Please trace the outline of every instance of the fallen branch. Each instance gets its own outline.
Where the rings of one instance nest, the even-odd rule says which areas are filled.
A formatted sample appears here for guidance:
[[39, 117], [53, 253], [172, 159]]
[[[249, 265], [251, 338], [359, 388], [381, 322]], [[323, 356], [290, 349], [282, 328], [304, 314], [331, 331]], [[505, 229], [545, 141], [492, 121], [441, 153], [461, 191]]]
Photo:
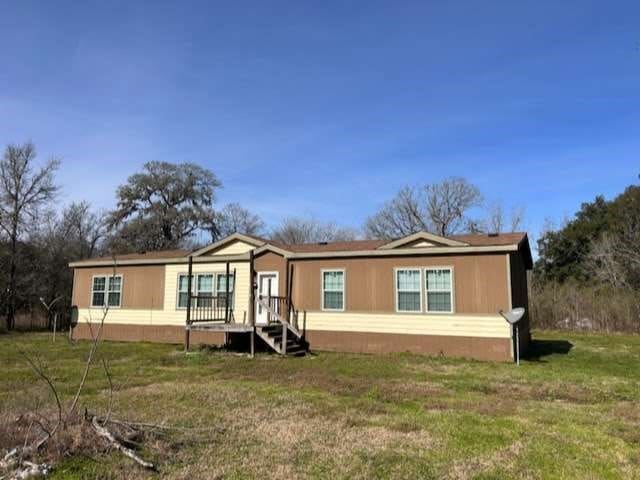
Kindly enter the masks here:
[[91, 424], [96, 433], [107, 440], [110, 444], [112, 446], [137, 463], [141, 466], [147, 469], [155, 470], [154, 464], [146, 461], [139, 456], [131, 449], [126, 447], [119, 442], [111, 432], [100, 424], [97, 417], [93, 416], [91, 419]]

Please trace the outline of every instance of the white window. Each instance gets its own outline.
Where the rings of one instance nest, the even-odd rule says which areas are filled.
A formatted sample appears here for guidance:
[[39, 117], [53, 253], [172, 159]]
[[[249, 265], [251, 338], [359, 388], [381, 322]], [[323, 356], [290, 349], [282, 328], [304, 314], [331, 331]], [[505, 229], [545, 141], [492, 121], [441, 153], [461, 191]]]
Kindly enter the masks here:
[[444, 268], [431, 268], [425, 269], [426, 301], [426, 308], [428, 313], [453, 313], [453, 294], [452, 281], [453, 277], [451, 268], [446, 267]]
[[[191, 292], [193, 296], [197, 296], [197, 306], [202, 307], [212, 307], [212, 298], [217, 296], [218, 300], [215, 307], [225, 307], [226, 295], [226, 274], [221, 273], [217, 274], [209, 273], [200, 273], [192, 276]], [[188, 274], [179, 274], [178, 279], [177, 308], [182, 309], [187, 308], [188, 298]], [[233, 292], [234, 288], [233, 283], [234, 279], [233, 274], [229, 274], [230, 306], [233, 306]]]
[[103, 307], [108, 305], [108, 307], [121, 307], [122, 285], [122, 275], [117, 275], [115, 276], [94, 276], [92, 283], [91, 306], [94, 307]]
[[[218, 298], [218, 305], [222, 307], [226, 307], [227, 278], [227, 274], [216, 274], [216, 294]], [[229, 276], [229, 301], [230, 307], [233, 307], [234, 287], [234, 277], [232, 273]]]
[[[188, 274], [180, 274], [178, 278], [178, 297], [177, 308], [187, 308], [188, 298]], [[195, 292], [195, 286], [192, 275], [192, 281], [191, 290], [193, 295]]]
[[396, 307], [398, 312], [422, 312], [421, 291], [421, 269], [396, 269]]
[[343, 311], [344, 309], [344, 270], [322, 270], [322, 310]]
[[198, 274], [196, 284], [197, 307], [212, 307], [212, 299], [214, 294], [213, 287], [213, 274]]

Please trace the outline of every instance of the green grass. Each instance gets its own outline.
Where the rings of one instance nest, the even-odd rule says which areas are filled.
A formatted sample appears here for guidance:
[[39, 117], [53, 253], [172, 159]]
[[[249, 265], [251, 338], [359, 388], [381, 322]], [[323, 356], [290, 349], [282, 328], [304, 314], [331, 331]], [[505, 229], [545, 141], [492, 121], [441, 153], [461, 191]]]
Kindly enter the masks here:
[[[264, 354], [252, 359], [232, 354], [201, 352], [185, 356], [177, 346], [137, 343], [103, 343], [99, 354], [109, 361], [117, 389], [114, 416], [181, 427], [159, 444], [147, 445], [145, 454], [161, 465], [159, 475], [135, 471], [136, 475], [167, 478], [478, 478], [640, 478], [640, 337], [544, 332], [537, 332], [533, 357], [520, 365], [435, 358], [411, 354], [371, 355], [321, 353], [303, 358], [285, 358]], [[61, 338], [53, 345], [49, 336], [40, 334], [0, 335], [0, 413], [6, 416], [29, 410], [48, 394], [18, 354], [18, 349], [37, 352], [66, 399], [73, 395], [89, 345], [84, 341], [72, 346]], [[58, 465], [51, 478], [128, 478], [132, 471], [127, 459], [113, 454], [71, 458]], [[107, 404], [107, 379], [98, 365], [91, 372], [81, 404], [102, 412]], [[212, 426], [224, 428], [224, 432], [210, 430]]]

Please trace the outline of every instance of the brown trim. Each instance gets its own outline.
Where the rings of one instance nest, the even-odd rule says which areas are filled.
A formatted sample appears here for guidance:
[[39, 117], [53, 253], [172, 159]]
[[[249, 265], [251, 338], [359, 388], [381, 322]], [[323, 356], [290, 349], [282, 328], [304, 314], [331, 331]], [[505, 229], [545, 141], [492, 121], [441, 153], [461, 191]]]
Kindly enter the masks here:
[[366, 332], [347, 332], [312, 330], [307, 330], [306, 337], [312, 350], [360, 353], [381, 353], [406, 352], [451, 357], [460, 357], [480, 360], [499, 361], [511, 361], [510, 338], [494, 338], [451, 336], [395, 334]]
[[[185, 327], [181, 326], [171, 325], [154, 326], [148, 325], [118, 324], [111, 324], [103, 325], [102, 336], [103, 340], [118, 341], [140, 341], [158, 343], [183, 344], [185, 337]], [[222, 345], [224, 342], [224, 332], [216, 332], [193, 331], [190, 334], [190, 345], [201, 344]], [[80, 322], [74, 330], [74, 339], [91, 339], [91, 336], [88, 324]], [[95, 335], [98, 327], [94, 324], [92, 326]]]

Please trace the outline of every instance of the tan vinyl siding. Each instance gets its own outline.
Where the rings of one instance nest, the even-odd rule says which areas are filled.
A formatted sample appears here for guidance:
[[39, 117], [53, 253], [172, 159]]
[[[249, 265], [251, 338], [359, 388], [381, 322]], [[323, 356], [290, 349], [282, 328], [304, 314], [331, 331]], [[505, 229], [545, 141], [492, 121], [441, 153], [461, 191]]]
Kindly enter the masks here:
[[339, 259], [299, 260], [294, 261], [293, 292], [293, 304], [300, 310], [317, 311], [321, 310], [321, 270], [336, 268], [345, 270], [346, 287], [345, 291], [346, 313], [395, 313], [395, 284], [394, 269], [404, 267], [453, 267], [455, 313], [460, 314], [497, 314], [498, 310], [508, 308], [508, 282], [505, 264], [505, 254], [476, 254], [461, 256], [387, 257]]
[[[263, 272], [274, 271], [278, 272], [278, 280], [279, 295], [282, 296], [286, 295], [286, 258], [272, 252], [266, 252], [256, 257], [254, 261], [254, 267], [256, 272]], [[306, 291], [306, 284], [305, 286], [305, 293]]]
[[520, 253], [512, 253], [509, 258], [510, 274], [511, 280], [512, 308], [521, 307], [525, 308], [525, 317], [519, 324], [519, 329], [521, 345], [520, 346], [522, 352], [524, 352], [528, 346], [530, 335], [528, 287], [528, 279], [527, 272], [523, 258]]
[[510, 330], [508, 325], [500, 315], [444, 315], [422, 314], [398, 314], [331, 312], [313, 312], [299, 312], [299, 322], [302, 323], [306, 316], [306, 329], [311, 330], [352, 332], [368, 332], [422, 335], [471, 336], [494, 338], [510, 338]]
[[237, 241], [231, 242], [213, 251], [206, 254], [207, 255], [233, 255], [246, 253], [255, 248], [255, 246], [249, 244], [238, 240]]
[[[106, 323], [111, 323], [140, 325], [180, 325], [184, 326], [186, 318], [186, 310], [176, 308], [177, 296], [177, 283], [179, 274], [188, 272], [188, 264], [178, 264], [163, 266], [163, 295], [164, 299], [161, 310], [149, 309], [133, 309], [126, 306], [118, 309], [110, 309], [107, 315]], [[249, 292], [249, 262], [236, 262], [230, 264], [230, 271], [236, 270], [236, 279], [234, 295], [235, 308], [234, 317], [236, 322], [243, 322], [247, 317], [247, 311]], [[208, 263], [206, 264], [193, 264], [193, 273], [226, 273], [226, 263]], [[79, 309], [79, 318], [81, 324], [87, 321], [100, 321], [102, 309], [90, 309], [85, 306]], [[147, 269], [151, 267], [131, 267], [139, 270]], [[126, 289], [126, 272], [125, 275], [124, 284]]]
[[[245, 317], [246, 319], [249, 294], [249, 262], [232, 262], [229, 267], [232, 274], [235, 268], [236, 278], [234, 289], [234, 317], [236, 322], [242, 322]], [[168, 316], [166, 320], [172, 323], [178, 318], [182, 319], [181, 323], [185, 322], [185, 309], [177, 309], [177, 284], [179, 274], [188, 272], [188, 265], [167, 265], [166, 268], [164, 313]], [[226, 273], [226, 263], [207, 263], [205, 264], [193, 264], [193, 273]]]
[[[161, 310], [164, 304], [165, 280], [165, 268], [162, 264], [152, 266], [126, 266], [116, 267], [115, 273], [122, 276], [122, 289], [121, 308], [136, 310]], [[113, 275], [114, 267], [94, 267], [92, 268], [74, 268], [74, 286], [72, 303], [80, 308], [89, 308], [91, 303], [92, 277], [98, 275]]]

